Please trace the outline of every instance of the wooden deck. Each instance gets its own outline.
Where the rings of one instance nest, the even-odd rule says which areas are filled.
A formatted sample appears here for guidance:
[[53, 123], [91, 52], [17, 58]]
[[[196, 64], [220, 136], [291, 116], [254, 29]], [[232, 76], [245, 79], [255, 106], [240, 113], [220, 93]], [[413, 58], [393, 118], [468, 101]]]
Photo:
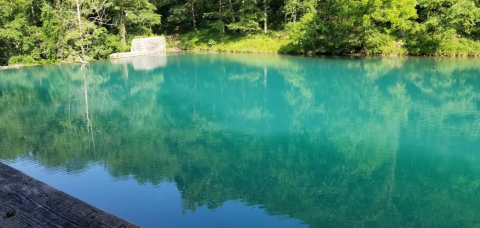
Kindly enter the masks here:
[[47, 227], [79, 227], [83, 228], [104, 227], [126, 227], [140, 227], [89, 205], [82, 201], [53, 188], [37, 180], [30, 177], [23, 173], [4, 164], [0, 163], [0, 228]]

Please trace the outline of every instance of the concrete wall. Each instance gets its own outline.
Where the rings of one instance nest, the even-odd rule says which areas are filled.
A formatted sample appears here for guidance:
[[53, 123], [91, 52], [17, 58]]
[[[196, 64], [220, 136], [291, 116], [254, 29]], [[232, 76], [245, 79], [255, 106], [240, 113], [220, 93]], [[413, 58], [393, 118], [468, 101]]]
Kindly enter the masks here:
[[132, 41], [131, 52], [117, 53], [112, 54], [110, 55], [110, 59], [130, 58], [133, 57], [148, 55], [154, 53], [166, 52], [166, 41], [165, 37], [149, 37], [151, 38], [147, 38], [133, 39]]
[[144, 52], [142, 51], [151, 52], [156, 52], [165, 51], [166, 49], [166, 41], [165, 37], [152, 37], [148, 38], [132, 39], [131, 52]]

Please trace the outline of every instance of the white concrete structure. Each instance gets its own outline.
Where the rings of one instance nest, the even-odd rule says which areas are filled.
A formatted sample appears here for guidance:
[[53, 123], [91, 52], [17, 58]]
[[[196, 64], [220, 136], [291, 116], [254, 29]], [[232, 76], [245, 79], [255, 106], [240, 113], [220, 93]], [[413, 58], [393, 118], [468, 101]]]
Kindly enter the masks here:
[[133, 39], [132, 41], [131, 52], [115, 53], [110, 55], [110, 59], [117, 59], [135, 57], [149, 55], [166, 52], [166, 41], [165, 37], [151, 37], [147, 38]]

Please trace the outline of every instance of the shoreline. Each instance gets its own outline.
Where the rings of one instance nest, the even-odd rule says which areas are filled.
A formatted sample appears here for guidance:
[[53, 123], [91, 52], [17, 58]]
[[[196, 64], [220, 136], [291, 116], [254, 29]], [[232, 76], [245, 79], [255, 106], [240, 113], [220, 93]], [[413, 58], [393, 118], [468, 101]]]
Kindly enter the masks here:
[[[232, 54], [264, 54], [285, 55], [294, 56], [317, 57], [321, 56], [340, 57], [357, 57], [362, 58], [366, 57], [381, 58], [426, 58], [459, 59], [475, 59], [480, 58], [480, 55], [475, 56], [471, 55], [462, 56], [434, 55], [390, 55], [378, 54], [372, 55], [359, 53], [349, 54], [333, 54], [321, 53], [323, 54], [308, 53], [304, 54], [300, 53], [286, 53], [271, 51], [248, 52], [232, 51], [204, 50], [200, 49], [191, 49], [185, 50], [171, 47], [166, 49], [167, 57], [169, 54], [192, 53], [202, 53], [206, 54], [210, 53], [215, 54], [227, 53]], [[61, 62], [53, 64], [39, 64], [25, 65], [17, 64], [10, 66], [0, 66], [0, 71], [5, 70], [20, 69], [25, 67], [42, 66], [50, 65], [69, 64], [78, 64], [78, 61], [74, 61], [72, 62]], [[99, 61], [112, 60], [110, 59], [101, 59], [88, 62], [86, 64], [93, 62]], [[140, 56], [131, 57], [131, 58], [140, 57]]]
[[274, 51], [260, 51], [256, 52], [228, 51], [209, 50], [199, 49], [188, 49], [184, 50], [180, 49], [178, 50], [167, 50], [167, 53], [177, 53], [181, 52], [198, 53], [228, 53], [251, 54], [276, 54], [280, 55], [301, 56], [323, 56], [346, 57], [399, 57], [403, 57], [408, 58], [408, 57], [431, 58], [447, 58], [451, 59], [460, 58], [480, 58], [480, 55], [432, 55], [402, 55], [380, 54], [365, 54], [361, 53], [345, 54], [321, 53], [289, 53]]
[[36, 66], [34, 65], [27, 65], [15, 64], [17, 65], [7, 66], [0, 66], [0, 70], [16, 69], [19, 69], [26, 66]]

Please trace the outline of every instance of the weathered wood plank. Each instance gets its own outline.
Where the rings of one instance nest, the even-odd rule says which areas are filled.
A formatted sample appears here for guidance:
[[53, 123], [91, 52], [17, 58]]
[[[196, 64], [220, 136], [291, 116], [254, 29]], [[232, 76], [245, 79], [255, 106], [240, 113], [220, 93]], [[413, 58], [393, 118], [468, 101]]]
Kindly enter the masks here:
[[104, 227], [117, 227], [132, 228], [137, 226], [85, 203], [71, 196], [66, 194], [30, 177], [23, 173], [4, 164], [0, 163], [0, 228], [59, 227], [79, 227], [83, 228]]

